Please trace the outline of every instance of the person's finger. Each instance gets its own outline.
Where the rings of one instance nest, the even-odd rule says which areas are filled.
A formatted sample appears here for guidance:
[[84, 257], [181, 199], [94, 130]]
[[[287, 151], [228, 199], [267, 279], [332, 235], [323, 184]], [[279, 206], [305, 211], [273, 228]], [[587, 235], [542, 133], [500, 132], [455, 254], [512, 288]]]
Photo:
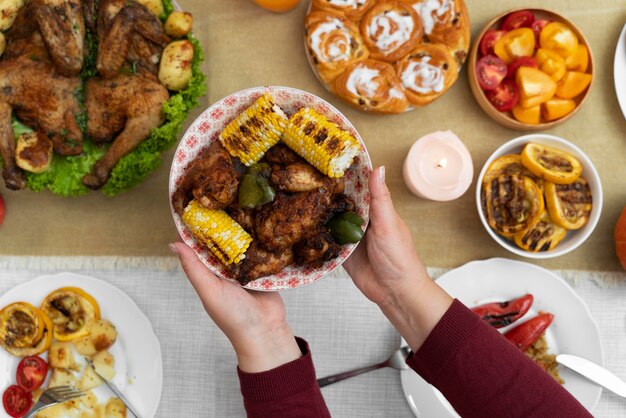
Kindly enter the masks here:
[[391, 228], [396, 219], [396, 212], [392, 201], [390, 192], [385, 181], [385, 166], [380, 166], [373, 171], [370, 177], [369, 188], [371, 197], [370, 206], [370, 222], [377, 227], [387, 227]]
[[367, 243], [366, 245], [367, 233], [355, 250], [348, 258], [343, 264], [343, 266], [349, 275], [353, 277], [358, 274], [359, 270], [363, 268], [369, 262], [367, 256]]
[[214, 295], [220, 279], [213, 274], [199, 259], [193, 250], [185, 244], [179, 242], [170, 244], [170, 248], [178, 257], [182, 267], [188, 278], [201, 299], [206, 304], [210, 304], [212, 295]]

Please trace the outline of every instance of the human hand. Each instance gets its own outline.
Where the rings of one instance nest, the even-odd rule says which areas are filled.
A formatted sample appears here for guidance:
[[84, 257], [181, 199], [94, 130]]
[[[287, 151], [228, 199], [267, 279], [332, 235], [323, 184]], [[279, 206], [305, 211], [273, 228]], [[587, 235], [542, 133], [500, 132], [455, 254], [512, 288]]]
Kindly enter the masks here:
[[191, 248], [182, 243], [170, 244], [170, 249], [178, 256], [184, 271], [200, 298], [207, 313], [230, 341], [237, 355], [240, 370], [250, 373], [269, 370], [299, 358], [302, 354], [287, 323], [284, 303], [278, 293], [248, 291], [240, 286], [217, 277], [201, 262]]
[[426, 270], [415, 250], [411, 232], [394, 208], [390, 193], [385, 183], [385, 167], [379, 167], [371, 173], [369, 184], [371, 198], [370, 207], [370, 224], [363, 241], [343, 265], [355, 284], [367, 298], [376, 303], [409, 344], [415, 352], [451, 304], [453, 300], [430, 279]]

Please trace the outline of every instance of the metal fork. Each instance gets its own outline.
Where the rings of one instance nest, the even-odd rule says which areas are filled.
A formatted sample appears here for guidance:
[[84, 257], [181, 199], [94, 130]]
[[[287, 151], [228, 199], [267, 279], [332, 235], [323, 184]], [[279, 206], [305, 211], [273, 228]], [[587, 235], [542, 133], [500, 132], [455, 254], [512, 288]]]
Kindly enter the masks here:
[[56, 387], [46, 389], [41, 395], [38, 401], [29, 411], [25, 416], [25, 418], [31, 418], [39, 411], [48, 407], [83, 396], [84, 393], [71, 386], [58, 386]]
[[343, 380], [374, 370], [386, 367], [391, 367], [400, 370], [408, 369], [409, 367], [406, 363], [406, 359], [411, 351], [408, 346], [403, 346], [397, 350], [384, 362], [369, 366], [321, 378], [317, 380], [319, 386], [323, 387], [339, 381]]

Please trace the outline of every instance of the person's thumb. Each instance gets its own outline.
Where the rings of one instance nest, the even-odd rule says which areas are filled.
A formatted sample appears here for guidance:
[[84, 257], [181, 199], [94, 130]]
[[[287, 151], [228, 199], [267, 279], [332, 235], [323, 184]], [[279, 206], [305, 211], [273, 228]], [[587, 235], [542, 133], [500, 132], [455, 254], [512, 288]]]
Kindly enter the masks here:
[[219, 280], [200, 260], [191, 248], [183, 243], [178, 242], [169, 245], [171, 251], [177, 255], [184, 271], [200, 298], [205, 305], [210, 304], [210, 300], [215, 290], [216, 285], [218, 285]]
[[370, 222], [377, 227], [391, 226], [396, 218], [396, 212], [392, 201], [390, 192], [385, 181], [385, 166], [380, 166], [373, 171], [370, 177], [369, 184], [369, 188], [371, 197], [370, 206]]

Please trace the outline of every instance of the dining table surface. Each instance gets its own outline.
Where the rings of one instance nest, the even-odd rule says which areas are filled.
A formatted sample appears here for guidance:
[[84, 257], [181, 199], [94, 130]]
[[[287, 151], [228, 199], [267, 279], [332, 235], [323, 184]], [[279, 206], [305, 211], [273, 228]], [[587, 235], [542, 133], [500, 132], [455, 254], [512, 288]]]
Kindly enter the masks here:
[[[357, 111], [323, 88], [310, 67], [304, 50], [303, 23], [309, 1], [284, 14], [273, 14], [255, 5], [252, 0], [179, 0], [180, 7], [194, 15], [194, 35], [199, 39], [206, 57], [202, 67], [207, 76], [207, 94], [187, 120], [186, 127], [210, 105], [233, 92], [252, 87], [273, 85], [293, 87], [313, 93], [334, 105], [351, 121], [364, 141], [374, 166], [384, 165], [394, 204], [412, 232], [416, 249], [434, 277], [471, 261], [499, 257], [530, 262], [563, 275], [589, 307], [600, 328], [606, 366], [626, 381], [626, 363], [621, 357], [626, 350], [626, 275], [616, 257], [613, 228], [626, 203], [626, 122], [617, 102], [613, 74], [613, 61], [616, 44], [626, 20], [626, 2], [613, 0], [573, 1], [503, 0], [496, 2], [466, 0], [474, 37], [498, 13], [521, 8], [548, 8], [565, 16], [580, 28], [588, 40], [595, 64], [594, 80], [588, 99], [570, 120], [546, 132], [570, 140], [589, 156], [600, 174], [605, 201], [599, 223], [585, 243], [568, 254], [551, 259], [533, 260], [516, 256], [499, 246], [489, 235], [479, 220], [475, 197], [476, 177], [491, 153], [503, 143], [526, 133], [499, 126], [478, 106], [469, 87], [466, 65], [451, 90], [428, 106], [397, 115], [379, 115]], [[0, 183], [0, 191], [6, 203], [6, 216], [0, 228], [0, 294], [43, 273], [74, 271], [105, 280], [125, 291], [148, 316], [163, 348], [164, 384], [158, 416], [229, 417], [245, 416], [236, 374], [236, 359], [226, 338], [209, 319], [166, 245], [179, 239], [170, 210], [167, 184], [174, 149], [163, 154], [161, 166], [136, 188], [112, 198], [97, 192], [74, 198], [62, 198], [47, 192], [9, 191]], [[357, 291], [342, 269], [312, 285], [283, 293], [295, 333], [308, 339], [311, 345], [318, 376], [383, 360], [399, 345], [399, 336], [372, 303]], [[473, 184], [461, 198], [448, 202], [435, 202], [415, 197], [404, 185], [401, 167], [411, 145], [421, 136], [439, 130], [451, 130], [459, 136], [471, 153], [474, 169]], [[322, 389], [334, 417], [413, 417], [404, 397], [396, 370], [383, 370]], [[626, 401], [604, 391], [594, 417], [626, 417]]]

